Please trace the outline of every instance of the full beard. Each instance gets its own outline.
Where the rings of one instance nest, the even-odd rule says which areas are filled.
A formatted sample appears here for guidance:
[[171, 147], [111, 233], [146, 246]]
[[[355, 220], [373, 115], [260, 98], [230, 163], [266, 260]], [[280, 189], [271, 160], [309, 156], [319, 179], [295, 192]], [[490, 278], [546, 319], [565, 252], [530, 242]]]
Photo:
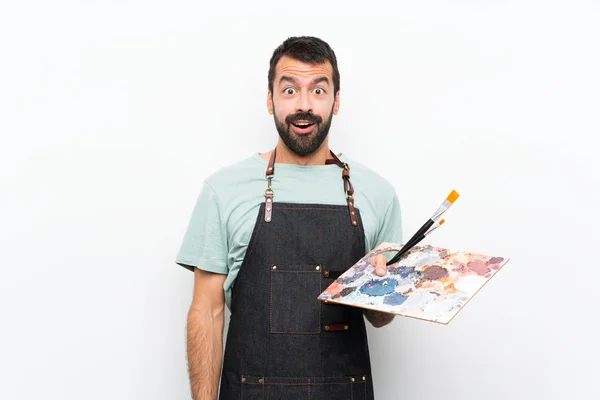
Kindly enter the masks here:
[[[275, 112], [273, 112], [276, 128], [284, 144], [294, 153], [300, 156], [307, 156], [316, 152], [323, 143], [329, 132], [332, 120], [333, 112], [333, 106], [328, 118], [323, 122], [322, 118], [311, 113], [297, 113], [286, 117], [285, 122], [279, 121]], [[312, 132], [306, 134], [300, 135], [292, 131], [291, 123], [298, 120], [304, 120], [315, 124], [316, 125]]]

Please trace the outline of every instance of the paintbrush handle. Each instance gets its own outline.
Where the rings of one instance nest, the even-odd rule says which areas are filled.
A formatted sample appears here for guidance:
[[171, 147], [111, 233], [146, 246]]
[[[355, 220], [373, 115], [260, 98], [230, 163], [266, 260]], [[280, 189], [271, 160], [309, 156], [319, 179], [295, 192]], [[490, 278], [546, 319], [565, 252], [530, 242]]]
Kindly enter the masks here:
[[[405, 253], [405, 249], [409, 249], [413, 247], [415, 240], [418, 242], [422, 240], [425, 234], [434, 223], [433, 219], [429, 219], [411, 238], [407, 241], [399, 252], [391, 260], [397, 260], [393, 262], [395, 262]], [[391, 262], [388, 262], [387, 265], [391, 265]]]
[[410, 246], [414, 240], [419, 239], [417, 240], [422, 240], [421, 235], [424, 235], [430, 228], [434, 223], [434, 219], [429, 219], [411, 238], [405, 245], [406, 247], [406, 245]]
[[404, 245], [401, 249], [393, 258], [388, 261], [386, 265], [388, 266], [397, 262], [401, 259], [403, 255], [404, 255], [416, 246], [419, 242], [423, 240], [426, 236], [427, 235], [423, 234], [420, 237], [411, 239], [412, 243], [410, 244]]

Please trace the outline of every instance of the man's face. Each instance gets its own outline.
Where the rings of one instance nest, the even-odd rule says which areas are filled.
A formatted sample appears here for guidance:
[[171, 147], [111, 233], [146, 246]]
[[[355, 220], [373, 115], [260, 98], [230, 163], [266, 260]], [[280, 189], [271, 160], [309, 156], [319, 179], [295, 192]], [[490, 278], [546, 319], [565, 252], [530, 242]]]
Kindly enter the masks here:
[[284, 56], [277, 62], [273, 86], [273, 93], [269, 92], [267, 102], [269, 113], [274, 115], [275, 124], [279, 134], [286, 146], [295, 153], [301, 156], [310, 155], [320, 148], [328, 134], [333, 114], [337, 114], [339, 107], [339, 92], [334, 96], [334, 87], [332, 79], [333, 71], [331, 64], [327, 62], [323, 64], [312, 65]]

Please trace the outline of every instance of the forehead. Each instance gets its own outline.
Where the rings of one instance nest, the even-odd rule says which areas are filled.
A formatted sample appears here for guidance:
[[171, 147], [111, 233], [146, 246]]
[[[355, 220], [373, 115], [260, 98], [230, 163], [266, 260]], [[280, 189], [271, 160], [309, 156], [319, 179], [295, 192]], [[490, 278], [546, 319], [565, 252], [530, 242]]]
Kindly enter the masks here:
[[279, 80], [282, 76], [286, 76], [301, 79], [303, 78], [308, 79], [313, 79], [319, 77], [326, 76], [331, 82], [333, 73], [333, 69], [329, 61], [322, 64], [308, 64], [298, 60], [293, 59], [284, 55], [278, 62], [276, 66], [275, 77], [275, 85], [279, 84]]

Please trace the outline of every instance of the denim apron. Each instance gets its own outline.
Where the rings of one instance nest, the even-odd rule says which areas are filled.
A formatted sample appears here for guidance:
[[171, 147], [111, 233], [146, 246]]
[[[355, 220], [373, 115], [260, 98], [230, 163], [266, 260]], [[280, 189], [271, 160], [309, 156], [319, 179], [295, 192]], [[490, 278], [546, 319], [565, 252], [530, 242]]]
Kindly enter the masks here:
[[348, 206], [334, 205], [283, 203], [275, 202], [271, 181], [274, 171], [275, 150], [272, 152], [267, 171], [268, 187], [265, 193], [265, 201], [260, 207], [256, 223], [232, 293], [231, 316], [226, 343], [219, 400], [294, 400], [298, 399], [327, 400], [373, 399], [370, 361], [364, 320], [361, 308], [322, 303], [317, 298], [335, 279], [365, 254], [364, 233], [359, 211], [354, 208], [353, 189], [349, 179], [349, 167], [334, 155], [327, 163], [340, 165]]

